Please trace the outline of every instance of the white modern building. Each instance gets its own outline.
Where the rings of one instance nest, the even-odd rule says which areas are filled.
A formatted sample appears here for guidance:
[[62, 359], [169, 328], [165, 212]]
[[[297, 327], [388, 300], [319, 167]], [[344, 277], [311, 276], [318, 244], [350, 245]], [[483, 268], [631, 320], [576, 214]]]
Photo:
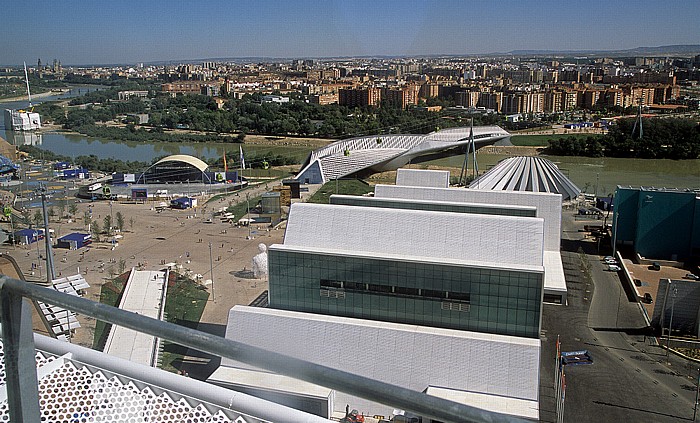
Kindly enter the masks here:
[[[539, 390], [540, 340], [535, 339], [411, 325], [254, 307], [236, 306], [229, 313], [226, 338], [374, 379], [484, 409], [537, 421], [539, 417]], [[287, 404], [304, 403], [322, 410], [335, 410], [337, 416], [342, 416], [347, 404], [365, 415], [391, 417], [394, 409], [390, 404], [381, 404], [267, 372], [238, 361], [223, 359], [221, 367], [208, 378], [209, 382], [265, 397], [272, 395], [279, 401], [284, 395]]]
[[443, 201], [460, 203], [502, 205], [514, 205], [535, 207], [537, 216], [543, 218], [545, 223], [544, 230], [545, 301], [565, 304], [567, 290], [560, 252], [561, 240], [561, 213], [562, 195], [553, 193], [521, 191], [498, 191], [469, 189], [447, 188], [417, 187], [392, 185], [375, 185], [375, 198], [429, 201]]
[[[284, 243], [269, 247], [269, 308], [234, 307], [229, 314], [226, 338], [269, 349], [284, 349], [285, 354], [484, 409], [534, 420], [539, 419], [539, 386], [541, 315], [543, 300], [566, 303], [566, 287], [560, 256], [561, 194], [495, 191], [448, 188], [449, 173], [401, 169], [397, 174], [397, 185], [376, 185], [375, 197], [331, 196], [331, 205], [295, 204], [291, 207]], [[309, 384], [300, 384], [233, 360], [225, 360], [209, 381], [268, 398], [287, 398], [285, 403], [315, 413], [328, 410], [342, 416], [346, 404], [366, 414], [390, 417], [392, 405], [362, 399]]]
[[[468, 127], [441, 129], [427, 134], [390, 134], [363, 136], [338, 141], [316, 150], [312, 152], [303, 165], [296, 179], [304, 183], [318, 184], [345, 177], [370, 175], [374, 173], [398, 169], [410, 162], [415, 163], [456, 155], [464, 154], [471, 141], [472, 130]], [[475, 148], [493, 144], [510, 137], [510, 133], [497, 126], [479, 126], [473, 128], [473, 137]]]
[[41, 121], [39, 113], [25, 111], [23, 110], [17, 110], [5, 109], [4, 112], [5, 129], [12, 131], [29, 131], [39, 129], [41, 128]]

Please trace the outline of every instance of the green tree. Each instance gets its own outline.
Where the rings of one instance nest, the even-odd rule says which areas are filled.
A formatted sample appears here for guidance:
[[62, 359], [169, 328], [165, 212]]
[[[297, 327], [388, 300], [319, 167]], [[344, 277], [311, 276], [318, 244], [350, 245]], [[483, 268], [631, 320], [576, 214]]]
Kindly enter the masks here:
[[56, 217], [56, 212], [54, 207], [52, 205], [48, 210], [49, 219], [52, 219]]
[[60, 219], [61, 219], [65, 216], [66, 204], [65, 200], [61, 200], [58, 202], [59, 218]]
[[129, 225], [131, 229], [132, 231], [135, 223], [135, 219], [132, 215], [129, 220]]
[[78, 210], [78, 206], [74, 203], [70, 203], [68, 207], [68, 210], [71, 217], [74, 217], [76, 214]]
[[97, 220], [93, 221], [92, 220], [91, 227], [92, 233], [94, 237], [96, 242], [100, 242], [101, 240], [101, 228], [99, 223]]
[[34, 213], [32, 219], [35, 226], [39, 227], [43, 222], [43, 214], [41, 210], [37, 209]]
[[125, 223], [123, 215], [118, 211], [116, 214], [116, 225], [120, 232], [123, 232]]
[[104, 222], [103, 227], [107, 235], [111, 235], [113, 227], [112, 226], [112, 218], [110, 215], [106, 215], [102, 222]]
[[90, 224], [90, 214], [88, 210], [85, 210], [83, 213], [83, 222], [85, 227], [87, 228]]

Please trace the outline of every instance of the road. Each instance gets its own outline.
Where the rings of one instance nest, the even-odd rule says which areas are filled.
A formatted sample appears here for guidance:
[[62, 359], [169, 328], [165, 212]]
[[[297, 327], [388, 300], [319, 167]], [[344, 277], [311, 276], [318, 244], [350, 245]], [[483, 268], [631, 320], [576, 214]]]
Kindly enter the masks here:
[[[697, 366], [671, 354], [667, 363], [665, 351], [654, 344], [653, 339], [645, 336], [645, 323], [636, 302], [629, 300], [616, 273], [606, 271], [595, 252], [594, 244], [584, 239], [584, 233], [577, 231], [585, 222], [574, 222], [570, 212], [565, 212], [563, 222], [564, 235], [562, 257], [569, 290], [569, 304], [565, 306], [545, 305], [543, 312], [542, 360], [541, 375], [541, 421], [556, 422], [553, 382], [556, 336], [560, 335], [562, 351], [589, 350], [595, 364], [567, 367], [566, 375], [565, 421], [576, 422], [665, 422], [692, 421], [697, 373]], [[590, 266], [590, 279], [583, 270], [587, 261]]]

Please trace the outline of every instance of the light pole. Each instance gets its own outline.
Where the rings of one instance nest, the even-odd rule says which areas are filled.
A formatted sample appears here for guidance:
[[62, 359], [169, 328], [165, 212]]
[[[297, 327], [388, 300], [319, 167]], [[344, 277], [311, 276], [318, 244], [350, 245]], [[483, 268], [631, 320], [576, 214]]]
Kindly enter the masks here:
[[210, 271], [211, 283], [212, 301], [214, 301], [215, 303], [214, 290], [214, 286], [213, 265], [212, 246], [212, 242], [210, 241], [208, 247], [209, 245], [210, 259]]
[[599, 183], [599, 173], [596, 173], [596, 179], [595, 192], [595, 196], [597, 200], [598, 185]]
[[249, 194], [247, 191], [246, 195], [247, 211], [247, 216], [248, 222], [247, 220], [248, 232], [248, 238], [250, 241], [251, 237], [251, 221], [250, 217], [249, 198]]
[[[670, 338], [672, 327], [673, 318], [675, 305], [675, 301], [677, 293], [677, 288], [674, 284], [673, 288], [672, 299], [671, 316], [670, 314], [669, 326], [667, 336], [667, 346], [666, 357], [667, 363], [669, 359], [670, 343]], [[672, 282], [673, 281], [669, 280], [669, 287], [671, 287]]]
[[39, 188], [39, 192], [41, 196], [42, 208], [44, 220], [45, 237], [47, 269], [47, 281], [50, 285], [55, 277], [55, 271], [53, 262], [53, 258], [51, 242], [51, 238], [49, 230], [49, 225], [48, 216], [46, 208], [46, 187], [42, 184]]
[[613, 257], [616, 257], [616, 250], [617, 234], [618, 222], [621, 218], [621, 214], [618, 212], [614, 212], [613, 219], [614, 217], [613, 228], [613, 251]]
[[700, 367], [698, 370], [698, 377], [696, 381], [696, 396], [695, 400], [694, 409], [693, 421], [697, 420], [696, 419], [698, 404], [700, 393]]

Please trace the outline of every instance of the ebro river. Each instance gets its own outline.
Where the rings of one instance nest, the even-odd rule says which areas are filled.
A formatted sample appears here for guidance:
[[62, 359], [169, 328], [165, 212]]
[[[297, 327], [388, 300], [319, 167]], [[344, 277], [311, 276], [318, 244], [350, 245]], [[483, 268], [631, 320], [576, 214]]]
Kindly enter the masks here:
[[[677, 188], [700, 188], [700, 160], [632, 159], [548, 156], [574, 183], [586, 192], [593, 193], [604, 196], [614, 193], [616, 185], [647, 186]], [[45, 131], [31, 132], [15, 132], [2, 129], [0, 135], [14, 145], [32, 145], [65, 156], [76, 157], [82, 155], [94, 155], [100, 158], [112, 158], [127, 161], [149, 162], [158, 157], [175, 154], [187, 154], [206, 160], [222, 157], [224, 151], [238, 150], [238, 146], [227, 143], [130, 142], [88, 137], [77, 134]], [[68, 92], [36, 99], [35, 103], [60, 100], [85, 94], [89, 91], [106, 88], [100, 86], [72, 86]], [[311, 147], [289, 146], [274, 147], [275, 154], [293, 154], [298, 157], [304, 157], [311, 151]], [[496, 154], [478, 154], [479, 168], [485, 171], [507, 156]], [[426, 164], [458, 168], [462, 165], [463, 157], [452, 157], [431, 162]], [[243, 147], [248, 155], [270, 151], [270, 146], [247, 145]], [[11, 108], [26, 108], [28, 104], [26, 100], [17, 102], [0, 102], [0, 109]], [[4, 117], [0, 112], [0, 122], [4, 129]]]

